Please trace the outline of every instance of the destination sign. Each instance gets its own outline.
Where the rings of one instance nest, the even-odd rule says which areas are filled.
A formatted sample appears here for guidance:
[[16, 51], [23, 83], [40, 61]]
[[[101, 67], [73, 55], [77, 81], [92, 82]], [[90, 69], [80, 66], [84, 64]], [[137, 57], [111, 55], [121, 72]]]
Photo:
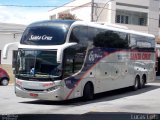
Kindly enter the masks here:
[[51, 36], [44, 35], [40, 36], [36, 35], [31, 35], [29, 39], [29, 40], [33, 41], [42, 40], [52, 40], [53, 37]]

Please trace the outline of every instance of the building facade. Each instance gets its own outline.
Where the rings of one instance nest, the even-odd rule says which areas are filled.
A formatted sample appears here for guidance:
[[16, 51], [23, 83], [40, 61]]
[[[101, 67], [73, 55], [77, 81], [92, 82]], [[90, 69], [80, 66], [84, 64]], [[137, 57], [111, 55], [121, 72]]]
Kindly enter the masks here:
[[90, 21], [102, 23], [115, 24], [122, 25], [134, 30], [142, 32], [149, 33], [153, 34], [157, 36], [160, 35], [160, 28], [159, 30], [160, 24], [160, 0], [84, 0], [86, 1], [79, 0], [75, 0], [62, 6], [51, 10], [49, 11], [49, 15], [50, 19], [57, 19], [60, 14], [63, 13], [69, 13], [74, 14], [80, 19], [86, 21]]
[[17, 46], [12, 46], [9, 50], [7, 57], [7, 59], [3, 59], [2, 56], [3, 49], [6, 44], [15, 42], [19, 42], [23, 32], [26, 26], [24, 25], [14, 24], [0, 23], [0, 42], [1, 40], [0, 49], [0, 64], [5, 64], [12, 65], [13, 61], [14, 61], [13, 58], [15, 58], [15, 57], [17, 53]]
[[[96, 22], [104, 24], [114, 24], [121, 25], [133, 30], [152, 34], [156, 36], [157, 41], [160, 45], [160, 0], [75, 0], [73, 1], [68, 3], [60, 7], [53, 9], [49, 11], [49, 16], [50, 20], [57, 19], [61, 13], [69, 13], [74, 14], [77, 18], [85, 21], [89, 21]], [[157, 68], [157, 75], [160, 76], [160, 52], [159, 53], [159, 55], [157, 59], [158, 63]], [[159, 48], [159, 51], [160, 51], [160, 47], [158, 48], [157, 46], [157, 51]]]

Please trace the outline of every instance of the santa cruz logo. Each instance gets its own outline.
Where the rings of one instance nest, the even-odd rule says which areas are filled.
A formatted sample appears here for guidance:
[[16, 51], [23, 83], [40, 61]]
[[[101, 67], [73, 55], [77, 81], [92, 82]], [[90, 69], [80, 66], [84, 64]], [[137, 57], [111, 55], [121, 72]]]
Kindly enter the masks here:
[[35, 35], [31, 35], [29, 39], [30, 40], [34, 41], [39, 40], [52, 40], [52, 38], [54, 37], [45, 35], [41, 36]]
[[91, 51], [89, 55], [89, 58], [88, 58], [90, 62], [93, 62], [103, 57], [101, 54], [95, 53], [93, 52], [95, 51]]

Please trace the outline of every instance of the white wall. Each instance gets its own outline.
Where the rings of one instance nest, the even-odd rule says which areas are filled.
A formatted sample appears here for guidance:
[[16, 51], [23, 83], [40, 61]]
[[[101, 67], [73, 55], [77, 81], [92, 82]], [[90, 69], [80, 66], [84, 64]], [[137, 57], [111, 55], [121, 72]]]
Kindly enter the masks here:
[[0, 23], [0, 42], [1, 58], [1, 64], [12, 64], [12, 56], [13, 50], [17, 50], [17, 47], [16, 46], [12, 46], [9, 50], [8, 54], [7, 59], [3, 59], [2, 53], [3, 51], [4, 46], [9, 43], [17, 42], [21, 41], [20, 40], [23, 32], [26, 27], [25, 25], [13, 24]]
[[[50, 16], [55, 15], [57, 16], [58, 13], [61, 13], [65, 11], [75, 11], [72, 9], [76, 8], [81, 9], [83, 5], [90, 4], [92, 0], [76, 0], [72, 1], [64, 5], [64, 6], [49, 10], [48, 14], [49, 13], [49, 18], [52, 18]], [[82, 14], [87, 14], [85, 13], [89, 11], [86, 11]], [[80, 15], [76, 15], [77, 17]], [[81, 15], [80, 16], [81, 18]]]
[[149, 6], [149, 0], [114, 0], [117, 2], [122, 3], [135, 5], [142, 6]]
[[3, 59], [2, 53], [3, 51], [4, 46], [9, 43], [14, 42], [19, 42], [21, 37], [21, 34], [19, 34], [15, 35], [10, 33], [11, 34], [0, 33], [0, 37], [1, 45], [0, 43], [1, 57], [1, 64], [12, 64], [12, 56], [13, 50], [17, 50], [18, 48], [16, 46], [12, 46], [9, 50], [7, 57], [7, 59]]
[[149, 28], [149, 32], [150, 34], [154, 34], [156, 36], [160, 35], [159, 34], [159, 4], [160, 0], [150, 0], [149, 15], [148, 17], [149, 21], [149, 25], [148, 23]]
[[[76, 9], [71, 10], [71, 12], [69, 13], [76, 15], [77, 18], [81, 20], [87, 21], [91, 21], [91, 8], [92, 7], [88, 7], [91, 6], [91, 4], [90, 4], [86, 5], [85, 6], [86, 7], [81, 7]], [[87, 6], [88, 6], [87, 8], [86, 6]]]

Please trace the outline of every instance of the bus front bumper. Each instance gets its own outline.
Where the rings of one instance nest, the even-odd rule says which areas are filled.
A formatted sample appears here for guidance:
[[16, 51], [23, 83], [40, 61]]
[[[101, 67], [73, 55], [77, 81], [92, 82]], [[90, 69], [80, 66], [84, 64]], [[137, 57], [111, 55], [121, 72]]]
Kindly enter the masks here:
[[35, 99], [46, 100], [59, 101], [64, 100], [60, 95], [61, 91], [60, 93], [60, 88], [57, 89], [52, 91], [46, 92], [42, 92], [32, 91], [28, 91], [20, 88], [16, 86], [15, 88], [15, 92], [16, 96], [24, 98], [30, 98]]

